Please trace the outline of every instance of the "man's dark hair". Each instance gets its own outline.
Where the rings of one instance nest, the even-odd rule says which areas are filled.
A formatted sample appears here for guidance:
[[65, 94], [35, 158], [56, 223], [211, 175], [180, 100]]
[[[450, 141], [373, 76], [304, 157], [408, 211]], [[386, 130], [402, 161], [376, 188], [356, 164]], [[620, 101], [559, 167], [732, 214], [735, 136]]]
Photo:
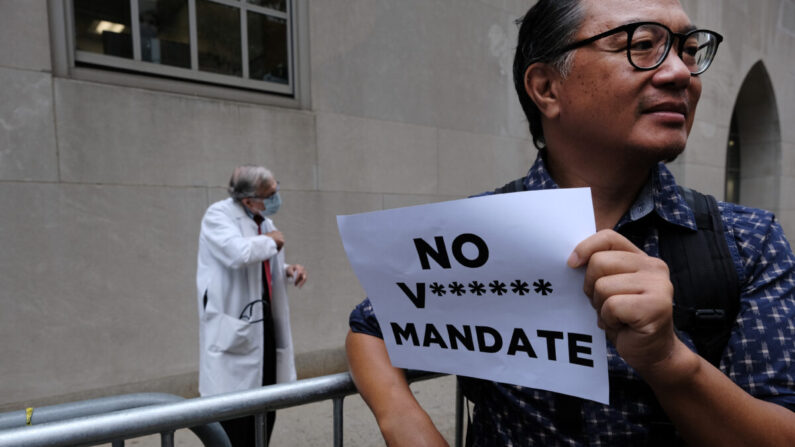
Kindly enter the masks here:
[[513, 68], [514, 82], [520, 103], [527, 117], [534, 144], [539, 149], [545, 146], [540, 111], [525, 90], [524, 82], [525, 72], [530, 65], [537, 62], [548, 62], [565, 77], [569, 71], [572, 52], [556, 55], [572, 41], [582, 21], [584, 13], [580, 0], [540, 0], [517, 22], [520, 26]]

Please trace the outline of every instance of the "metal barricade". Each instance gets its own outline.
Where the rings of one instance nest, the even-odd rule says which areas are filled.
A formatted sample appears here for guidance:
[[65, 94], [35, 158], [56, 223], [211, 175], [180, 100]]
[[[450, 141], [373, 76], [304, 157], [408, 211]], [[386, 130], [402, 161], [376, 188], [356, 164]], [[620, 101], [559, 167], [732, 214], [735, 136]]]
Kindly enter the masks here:
[[[184, 401], [184, 397], [163, 393], [135, 393], [60, 404], [30, 409], [30, 413], [24, 410], [0, 414], [0, 431], [13, 428], [39, 425], [106, 414], [117, 411], [180, 401]], [[219, 423], [216, 422], [198, 426], [188, 427], [199, 439], [206, 446], [230, 447], [231, 445], [225, 432]], [[174, 430], [159, 433], [161, 434], [161, 447], [172, 447]], [[117, 439], [111, 440], [113, 447], [120, 447], [124, 446], [124, 441]]]
[[[114, 442], [114, 447], [123, 445], [123, 440], [151, 434], [161, 433], [161, 442], [164, 447], [173, 446], [173, 432], [178, 429], [191, 427], [195, 434], [197, 428], [208, 424], [223, 431], [217, 421], [241, 417], [254, 414], [257, 422], [257, 447], [266, 446], [264, 431], [264, 412], [331, 399], [333, 404], [334, 445], [341, 447], [343, 443], [343, 400], [345, 396], [358, 393], [350, 376], [347, 372], [227, 394], [177, 401], [115, 411], [111, 402], [124, 396], [105, 398], [109, 413], [89, 415], [52, 410], [52, 417], [44, 421], [38, 413], [34, 425], [20, 427], [18, 422], [19, 412], [0, 415], [0, 424], [8, 418], [13, 419], [15, 428], [4, 429], [8, 425], [0, 425], [0, 447], [94, 445], [100, 443]], [[456, 446], [462, 446], [462, 399], [457, 388], [456, 407]], [[442, 374], [413, 371], [407, 371], [408, 382], [432, 379], [443, 376]], [[201, 438], [206, 445], [225, 445], [226, 436], [223, 432], [223, 441], [214, 438], [210, 442]], [[213, 436], [218, 434], [216, 429], [210, 429], [212, 433], [201, 436]], [[79, 409], [82, 403], [78, 402], [70, 404]]]

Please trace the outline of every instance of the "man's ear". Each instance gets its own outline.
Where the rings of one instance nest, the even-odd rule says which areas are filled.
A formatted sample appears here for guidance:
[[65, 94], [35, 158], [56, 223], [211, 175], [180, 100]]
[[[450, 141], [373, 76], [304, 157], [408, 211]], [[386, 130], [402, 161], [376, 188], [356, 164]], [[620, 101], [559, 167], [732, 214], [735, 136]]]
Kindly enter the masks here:
[[560, 106], [558, 93], [561, 79], [557, 70], [545, 63], [541, 62], [537, 62], [529, 66], [525, 72], [524, 81], [524, 87], [526, 92], [538, 108], [543, 116], [549, 119], [554, 119], [560, 114]]

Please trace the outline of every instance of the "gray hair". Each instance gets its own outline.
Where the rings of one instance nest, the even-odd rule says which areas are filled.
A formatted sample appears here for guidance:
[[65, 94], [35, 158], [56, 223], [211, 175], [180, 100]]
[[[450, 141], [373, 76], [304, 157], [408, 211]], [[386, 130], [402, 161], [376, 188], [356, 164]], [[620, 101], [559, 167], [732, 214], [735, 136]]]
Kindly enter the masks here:
[[525, 74], [529, 66], [537, 62], [546, 62], [557, 70], [564, 79], [568, 76], [573, 60], [573, 51], [560, 54], [561, 50], [571, 43], [584, 18], [584, 8], [579, 0], [539, 0], [517, 23], [520, 27], [513, 68], [514, 84], [522, 107], [528, 120], [534, 145], [540, 149], [546, 146], [544, 138], [540, 111], [525, 90]]
[[236, 201], [240, 201], [246, 198], [255, 197], [259, 189], [273, 179], [272, 173], [265, 166], [247, 165], [243, 165], [235, 168], [229, 182], [228, 194]]

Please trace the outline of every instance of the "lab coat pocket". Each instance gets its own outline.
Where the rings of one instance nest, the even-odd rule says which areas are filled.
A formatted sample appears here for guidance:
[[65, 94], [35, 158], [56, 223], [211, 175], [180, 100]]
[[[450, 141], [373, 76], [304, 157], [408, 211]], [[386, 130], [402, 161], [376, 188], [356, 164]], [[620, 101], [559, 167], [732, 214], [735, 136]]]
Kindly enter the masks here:
[[252, 354], [257, 348], [257, 344], [255, 340], [257, 333], [257, 325], [239, 319], [222, 313], [213, 315], [207, 314], [207, 332], [210, 352], [220, 352], [229, 354], [242, 355]]

